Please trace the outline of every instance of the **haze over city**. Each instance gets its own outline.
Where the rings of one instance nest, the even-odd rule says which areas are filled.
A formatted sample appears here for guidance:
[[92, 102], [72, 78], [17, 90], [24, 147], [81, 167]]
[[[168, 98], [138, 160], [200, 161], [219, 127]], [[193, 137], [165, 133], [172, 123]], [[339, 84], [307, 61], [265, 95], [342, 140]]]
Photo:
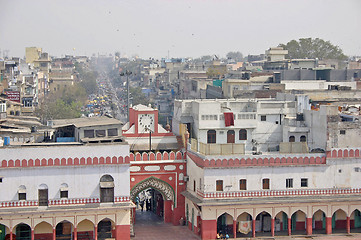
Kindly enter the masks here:
[[41, 47], [52, 55], [59, 56], [67, 54], [90, 56], [94, 53], [107, 54], [120, 51], [122, 55], [159, 58], [164, 57], [195, 57], [214, 54], [225, 56], [228, 51], [241, 51], [243, 55], [264, 53], [267, 48], [296, 39], [310, 37], [328, 40], [342, 49], [346, 55], [360, 55], [361, 49], [359, 26], [361, 19], [359, 12], [361, 8], [361, 2], [356, 0], [340, 1], [322, 1], [318, 0], [294, 1], [258, 1], [212, 0], [208, 1], [194, 0], [181, 1], [155, 0], [90, 1], [86, 0], [74, 1], [49, 1], [45, 0], [33, 1], [20, 0], [16, 1], [10, 1], [0, 0], [0, 43], [1, 55], [8, 50], [9, 56], [15, 56], [24, 57], [24, 47], [35, 46]]

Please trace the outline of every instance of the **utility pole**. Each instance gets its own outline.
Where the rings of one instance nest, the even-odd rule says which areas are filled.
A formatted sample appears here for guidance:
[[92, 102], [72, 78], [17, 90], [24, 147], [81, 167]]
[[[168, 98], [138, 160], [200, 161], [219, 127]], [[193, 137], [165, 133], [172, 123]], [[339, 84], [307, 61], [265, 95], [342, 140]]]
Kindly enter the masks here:
[[129, 94], [130, 96], [129, 87], [129, 77], [132, 73], [132, 72], [127, 70], [124, 72], [120, 73], [120, 76], [125, 76], [127, 77], [126, 81], [127, 79], [127, 122], [129, 122]]
[[150, 153], [152, 149], [151, 146], [151, 130], [149, 127], [149, 149]]

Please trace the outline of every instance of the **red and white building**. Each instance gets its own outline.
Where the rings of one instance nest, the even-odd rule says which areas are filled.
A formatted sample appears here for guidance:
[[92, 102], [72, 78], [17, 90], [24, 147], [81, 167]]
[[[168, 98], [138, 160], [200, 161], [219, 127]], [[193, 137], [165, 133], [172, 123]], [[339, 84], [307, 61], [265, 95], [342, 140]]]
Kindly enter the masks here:
[[[186, 125], [190, 132], [191, 137], [187, 153], [187, 191], [182, 193], [185, 197], [185, 214], [189, 228], [204, 239], [216, 239], [217, 232], [226, 232], [232, 237], [246, 237], [292, 235], [330, 234], [339, 232], [348, 233], [360, 230], [361, 226], [361, 152], [361, 146], [355, 147], [356, 142], [349, 143], [350, 147], [344, 147], [344, 135], [359, 132], [359, 122], [347, 123], [347, 130], [344, 130], [344, 123], [338, 121], [338, 115], [332, 111], [310, 111], [306, 103], [304, 109], [299, 108], [305, 100], [287, 97], [282, 99], [226, 100], [184, 100], [175, 102], [173, 129], [177, 130], [178, 126]], [[314, 141], [318, 139], [324, 139], [323, 143]], [[332, 141], [332, 146], [325, 144]], [[314, 123], [315, 127], [307, 123]]]

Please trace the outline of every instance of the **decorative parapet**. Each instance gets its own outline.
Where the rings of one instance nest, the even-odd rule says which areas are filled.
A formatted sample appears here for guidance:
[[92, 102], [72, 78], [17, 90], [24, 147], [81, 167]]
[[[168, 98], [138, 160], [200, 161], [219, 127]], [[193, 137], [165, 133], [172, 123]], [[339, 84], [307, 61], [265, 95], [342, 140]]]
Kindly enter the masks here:
[[120, 156], [119, 157], [113, 156], [114, 157], [107, 156], [105, 157], [99, 157], [90, 158], [92, 157], [84, 158], [85, 157], [79, 158], [64, 158], [58, 159], [60, 158], [51, 159], [53, 158], [45, 159], [46, 158], [40, 159], [21, 159], [23, 160], [18, 159], [2, 160], [0, 166], [0, 168], [21, 167], [31, 167], [54, 166], [73, 166], [92, 165], [115, 164], [129, 164], [130, 160], [129, 156], [124, 157]]
[[197, 195], [203, 198], [209, 199], [230, 198], [247, 198], [268, 197], [282, 197], [295, 196], [293, 197], [302, 196], [309, 196], [332, 195], [342, 195], [361, 194], [361, 188], [353, 189], [337, 189], [331, 188], [333, 189], [309, 189], [287, 190], [274, 190], [252, 191], [245, 191], [223, 192], [203, 192], [197, 189]]
[[[55, 206], [74, 205], [78, 205], [93, 204], [100, 203], [100, 199], [98, 198], [75, 198], [73, 199], [53, 199], [48, 201], [49, 206]], [[36, 200], [21, 200], [19, 201], [8, 201], [0, 202], [0, 208], [17, 207], [37, 207], [38, 205], [38, 201]], [[129, 196], [116, 196], [118, 197], [114, 197], [114, 203], [127, 202], [131, 201]]]
[[38, 201], [36, 200], [22, 200], [20, 201], [6, 201], [0, 202], [0, 208], [15, 207], [25, 207], [38, 206]]
[[327, 158], [352, 158], [361, 157], [361, 148], [333, 148], [329, 151], [327, 151]]
[[162, 152], [152, 153], [154, 152], [148, 153], [141, 153], [143, 154], [137, 153], [135, 154], [131, 153], [129, 157], [130, 157], [130, 161], [153, 161], [172, 160], [185, 160], [185, 154], [184, 154], [181, 152], [180, 151], [176, 152], [171, 151], [170, 153], [166, 152], [160, 153]]
[[303, 165], [315, 165], [326, 164], [326, 156], [322, 155], [314, 155], [309, 154], [309, 157], [305, 154], [301, 156], [291, 156], [285, 157], [287, 156], [272, 157], [266, 156], [268, 157], [248, 157], [246, 156], [242, 158], [236, 158], [238, 157], [230, 158], [224, 158], [208, 159], [207, 156], [201, 157], [194, 153], [188, 152], [188, 156], [200, 167], [205, 168], [233, 167], [239, 167], [262, 166], [280, 166]]

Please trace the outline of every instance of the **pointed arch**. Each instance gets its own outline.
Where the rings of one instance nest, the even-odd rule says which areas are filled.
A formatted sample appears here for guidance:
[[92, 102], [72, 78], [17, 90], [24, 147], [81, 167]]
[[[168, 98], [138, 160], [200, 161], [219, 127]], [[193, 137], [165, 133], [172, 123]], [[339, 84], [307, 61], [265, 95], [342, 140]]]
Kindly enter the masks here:
[[39, 234], [39, 233], [43, 234], [48, 233], [46, 234], [51, 234], [52, 236], [53, 228], [52, 224], [51, 224], [47, 221], [43, 221], [39, 222], [39, 223], [35, 225], [34, 230], [34, 234]]
[[170, 200], [174, 202], [174, 204], [176, 203], [176, 199], [175, 192], [171, 185], [164, 181], [152, 176], [140, 182], [131, 189], [130, 196], [130, 200], [134, 200], [137, 195], [142, 191], [148, 188], [153, 188], [160, 192], [161, 193], [165, 200]]
[[218, 212], [217, 210], [217, 216], [215, 217], [219, 218], [221, 215], [226, 214], [230, 215], [232, 218], [233, 220], [234, 218], [232, 211], [228, 210], [221, 210]]

